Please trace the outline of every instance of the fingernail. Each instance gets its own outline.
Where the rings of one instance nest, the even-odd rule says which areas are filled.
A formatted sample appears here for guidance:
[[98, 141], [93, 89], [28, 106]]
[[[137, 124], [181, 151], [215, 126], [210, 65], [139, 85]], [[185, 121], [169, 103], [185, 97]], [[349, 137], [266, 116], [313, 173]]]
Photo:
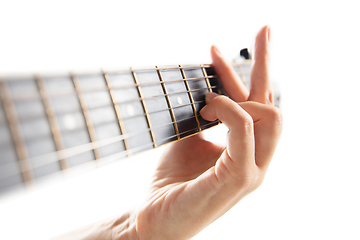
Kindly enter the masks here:
[[218, 56], [221, 56], [221, 54], [219, 50], [216, 46], [213, 45], [213, 48]]
[[269, 43], [270, 41], [270, 36], [271, 30], [270, 32], [270, 28], [268, 25], [267, 30], [267, 39]]
[[215, 97], [219, 96], [217, 93], [213, 92], [209, 92], [206, 94], [206, 98], [205, 96], [206, 103], [210, 103]]

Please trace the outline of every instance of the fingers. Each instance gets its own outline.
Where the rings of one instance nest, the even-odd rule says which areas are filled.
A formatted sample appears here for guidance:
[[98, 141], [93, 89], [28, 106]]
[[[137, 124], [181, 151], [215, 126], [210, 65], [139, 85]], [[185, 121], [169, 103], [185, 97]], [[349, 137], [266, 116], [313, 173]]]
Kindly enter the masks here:
[[[243, 159], [240, 161], [247, 161], [246, 165], [253, 164], [265, 172], [269, 165], [277, 145], [282, 129], [282, 116], [279, 109], [270, 105], [266, 105], [255, 102], [243, 102], [238, 104], [225, 97], [217, 95], [216, 93], [208, 93], [206, 97], [207, 104], [200, 112], [203, 118], [207, 120], [214, 120], [217, 118], [220, 120], [230, 129], [228, 141], [228, 154], [231, 159]], [[251, 156], [244, 152], [245, 149], [252, 153], [256, 150], [254, 154], [256, 154]]]
[[282, 116], [279, 109], [277, 107], [270, 105], [266, 105], [255, 102], [244, 102], [238, 104], [251, 116], [254, 122], [255, 145], [256, 150], [255, 155], [255, 162], [258, 167], [265, 173], [270, 163], [277, 145], [282, 129]]
[[213, 65], [222, 82], [223, 85], [226, 92], [230, 98], [237, 102], [243, 102], [247, 100], [254, 101], [266, 104], [273, 104], [273, 98], [272, 89], [269, 77], [269, 52], [270, 30], [269, 26], [264, 26], [259, 32], [256, 38], [255, 45], [255, 50], [253, 62], [253, 66], [251, 72], [251, 79], [250, 94], [247, 89], [234, 70], [231, 65], [227, 64], [216, 47], [212, 45], [211, 54], [213, 61]]
[[250, 101], [254, 101], [266, 104], [272, 104], [273, 100], [271, 84], [269, 78], [269, 74], [268, 70], [269, 66], [269, 49], [270, 33], [270, 29], [268, 26], [264, 26], [259, 32], [256, 38], [255, 45], [254, 57], [253, 62], [253, 66], [251, 72], [251, 79], [250, 94], [248, 100]]
[[216, 93], [208, 93], [206, 97], [207, 104], [200, 112], [202, 117], [207, 120], [213, 120], [217, 118], [223, 122], [229, 129], [228, 138], [226, 149], [213, 167], [197, 178], [194, 184], [197, 193], [203, 197], [209, 195], [213, 198], [209, 201], [216, 206], [223, 206], [214, 215], [213, 219], [218, 218], [233, 206], [246, 195], [256, 189], [261, 183], [264, 177], [273, 155], [281, 132], [282, 126], [281, 115], [277, 107], [254, 102], [243, 102], [238, 104], [226, 97], [217, 95]]
[[237, 102], [241, 102], [246, 101], [249, 95], [248, 89], [246, 87], [240, 79], [238, 75], [235, 71], [232, 66], [227, 63], [221, 55], [218, 49], [214, 45], [211, 48], [211, 56], [213, 61], [213, 65], [217, 74], [220, 78], [223, 86], [226, 92], [230, 98]]
[[243, 181], [243, 178], [248, 176], [248, 170], [254, 171], [255, 163], [254, 159], [255, 153], [253, 120], [249, 114], [236, 103], [230, 99], [224, 96], [217, 96], [213, 93], [207, 95], [207, 104], [200, 112], [202, 117], [207, 120], [214, 120], [217, 118], [223, 122], [229, 129], [226, 150], [216, 164], [215, 171], [216, 176], [219, 182], [233, 183], [238, 187], [239, 183], [248, 181]]

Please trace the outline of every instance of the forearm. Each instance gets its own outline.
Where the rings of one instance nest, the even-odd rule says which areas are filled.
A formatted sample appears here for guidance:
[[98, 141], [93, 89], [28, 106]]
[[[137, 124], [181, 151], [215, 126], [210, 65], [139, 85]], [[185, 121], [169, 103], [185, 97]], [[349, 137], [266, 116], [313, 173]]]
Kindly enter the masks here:
[[100, 239], [105, 240], [109, 239], [110, 240], [128, 240], [137, 239], [136, 228], [134, 218], [129, 214], [125, 214], [119, 217], [116, 217], [102, 221], [83, 227], [61, 235], [51, 239], [52, 240], [58, 240], [62, 239], [71, 240], [96, 240]]

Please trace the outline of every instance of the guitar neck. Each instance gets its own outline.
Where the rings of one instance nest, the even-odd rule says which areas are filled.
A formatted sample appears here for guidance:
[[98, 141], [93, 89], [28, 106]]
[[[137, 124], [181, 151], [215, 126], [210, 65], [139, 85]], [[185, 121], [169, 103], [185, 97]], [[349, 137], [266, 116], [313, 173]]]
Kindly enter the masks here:
[[[13, 186], [31, 184], [47, 175], [89, 162], [106, 163], [119, 159], [190, 136], [218, 124], [219, 121], [205, 121], [198, 112], [205, 104], [205, 96], [207, 92], [225, 93], [212, 65], [178, 65], [113, 72], [104, 72], [97, 74], [73, 74], [58, 76], [5, 77], [0, 80], [0, 194]], [[234, 64], [235, 69], [245, 83], [249, 81], [250, 61], [246, 61], [240, 64]]]

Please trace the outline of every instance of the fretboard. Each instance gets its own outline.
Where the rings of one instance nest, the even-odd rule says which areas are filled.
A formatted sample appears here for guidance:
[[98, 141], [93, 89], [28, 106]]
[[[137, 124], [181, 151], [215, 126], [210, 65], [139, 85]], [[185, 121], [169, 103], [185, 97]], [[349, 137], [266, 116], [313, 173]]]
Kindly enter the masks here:
[[[0, 77], [0, 194], [13, 186], [31, 184], [48, 175], [89, 162], [107, 163], [190, 136], [218, 124], [219, 121], [206, 121], [198, 113], [205, 104], [205, 96], [207, 92], [225, 94], [220, 81], [211, 65], [178, 65], [141, 69], [133, 69], [115, 72], [103, 72], [96, 74], [73, 74], [52, 76], [42, 75], [23, 77]], [[243, 81], [248, 84], [250, 72], [250, 60], [240, 64], [234, 64], [235, 69]]]

